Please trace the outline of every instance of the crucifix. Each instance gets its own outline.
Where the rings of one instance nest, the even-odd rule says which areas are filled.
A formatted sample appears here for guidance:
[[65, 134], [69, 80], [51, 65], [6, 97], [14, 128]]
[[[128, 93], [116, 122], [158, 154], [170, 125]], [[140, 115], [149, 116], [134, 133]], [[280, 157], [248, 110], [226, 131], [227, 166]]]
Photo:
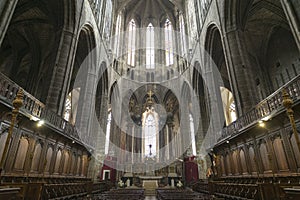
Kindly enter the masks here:
[[149, 144], [150, 152], [149, 154], [150, 158], [152, 154], [151, 150], [152, 146], [153, 145]]

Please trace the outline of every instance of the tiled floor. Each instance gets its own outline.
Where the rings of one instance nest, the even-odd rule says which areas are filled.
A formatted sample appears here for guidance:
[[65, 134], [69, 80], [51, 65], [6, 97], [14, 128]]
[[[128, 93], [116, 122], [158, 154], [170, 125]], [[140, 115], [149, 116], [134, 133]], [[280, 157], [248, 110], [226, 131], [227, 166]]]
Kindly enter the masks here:
[[157, 200], [156, 196], [147, 196], [146, 195], [145, 200]]

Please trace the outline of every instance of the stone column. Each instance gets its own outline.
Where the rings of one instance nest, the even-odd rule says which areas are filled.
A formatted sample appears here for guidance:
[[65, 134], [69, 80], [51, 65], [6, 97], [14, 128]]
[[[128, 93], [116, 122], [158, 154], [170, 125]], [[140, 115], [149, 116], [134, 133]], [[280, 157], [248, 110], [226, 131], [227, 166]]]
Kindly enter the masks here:
[[76, 125], [77, 127], [80, 131], [79, 135], [84, 139], [84, 142], [86, 142], [91, 145], [95, 141], [91, 141], [95, 136], [93, 132], [92, 133], [91, 128], [93, 121], [94, 117], [95, 109], [94, 105], [96, 93], [96, 75], [95, 75], [91, 73], [87, 73], [86, 84], [85, 82], [81, 88], [76, 117]]
[[162, 158], [164, 158], [164, 160], [169, 160], [169, 155], [170, 157], [169, 152], [169, 135], [167, 130], [167, 126], [164, 126], [163, 130], [162, 128], [162, 132], [164, 135], [164, 150], [163, 154], [164, 153]]
[[208, 89], [208, 93], [206, 96], [206, 101], [201, 105], [207, 105], [205, 104], [206, 102], [209, 108], [209, 120], [206, 121], [210, 124], [208, 124], [207, 137], [207, 141], [204, 148], [209, 148], [215, 145], [215, 144], [217, 140], [220, 136], [220, 132], [224, 124], [225, 120], [222, 101], [219, 80], [220, 82], [220, 77], [216, 75], [219, 73], [217, 68], [213, 67], [212, 60], [209, 60], [204, 64], [209, 67], [207, 67], [203, 69], [203, 79], [204, 79]]
[[169, 146], [168, 144], [169, 154], [169, 159], [172, 159], [174, 156], [174, 150], [173, 146], [174, 142], [173, 140], [174, 140], [172, 131], [173, 127], [173, 123], [172, 122], [168, 122], [167, 127], [168, 140]]
[[136, 154], [135, 150], [135, 146], [136, 142], [134, 141], [136, 141], [135, 134], [135, 126], [133, 126], [132, 129], [132, 136], [131, 140], [132, 138], [131, 143], [131, 162], [132, 164], [135, 163], [135, 155], [136, 157], [135, 152]]
[[61, 116], [63, 114], [65, 101], [67, 94], [68, 89], [70, 80], [72, 75], [72, 66], [76, 51], [75, 45], [76, 41], [76, 37], [72, 30], [63, 30], [60, 43], [56, 59], [56, 63], [54, 69], [46, 102], [47, 107]]
[[299, 50], [300, 52], [300, 1], [298, 0], [281, 0], [281, 2], [282, 6], [287, 18], [288, 23], [289, 22], [291, 30], [295, 38], [295, 40]]
[[132, 150], [132, 146], [133, 142], [132, 144], [133, 136], [132, 138], [133, 128], [133, 124], [127, 120], [128, 121], [127, 123], [126, 140], [126, 149], [125, 147], [126, 151], [125, 153], [126, 157], [126, 162], [130, 162], [132, 163], [133, 154]]
[[[94, 134], [90, 136], [91, 140], [93, 140], [89, 142], [95, 142], [95, 153], [94, 158], [95, 156], [95, 161], [90, 163], [90, 165], [94, 165], [95, 166], [90, 167], [95, 169], [95, 173], [93, 177], [92, 177], [94, 181], [98, 180], [97, 175], [101, 173], [103, 165], [105, 159], [105, 155], [106, 133], [107, 120], [108, 112], [107, 114], [108, 106], [108, 102], [107, 104], [108, 99], [107, 94], [103, 94], [101, 98], [101, 108], [100, 117], [98, 120], [96, 117], [91, 120], [90, 127], [92, 127], [92, 130], [88, 131]], [[94, 113], [96, 112], [91, 112]]]
[[[190, 99], [184, 99], [187, 97], [182, 97], [183, 101], [180, 103], [182, 104], [181, 107], [180, 125], [180, 137], [178, 142], [182, 144], [182, 148], [183, 152], [177, 152], [179, 153], [177, 156], [181, 156], [179, 154], [185, 152], [190, 148], [191, 142], [190, 124], [189, 107], [189, 103]], [[185, 91], [188, 92], [190, 91]]]
[[0, 36], [0, 47], [4, 38], [10, 22], [17, 4], [18, 0], [1, 0], [0, 3], [0, 31], [1, 29]]
[[120, 158], [120, 163], [123, 164], [125, 164], [123, 163], [127, 160], [124, 158], [126, 155], [126, 132], [125, 132], [122, 130], [120, 130], [120, 151], [121, 151], [118, 157]]
[[230, 76], [233, 93], [235, 99], [235, 103], [237, 108], [238, 116], [240, 116], [250, 110], [258, 101], [256, 93], [254, 78], [252, 70], [251, 62], [249, 60], [247, 48], [245, 45], [246, 43], [242, 30], [238, 29], [234, 29], [229, 31], [225, 35], [224, 39], [225, 41], [224, 52], [226, 55], [228, 62], [228, 69]]

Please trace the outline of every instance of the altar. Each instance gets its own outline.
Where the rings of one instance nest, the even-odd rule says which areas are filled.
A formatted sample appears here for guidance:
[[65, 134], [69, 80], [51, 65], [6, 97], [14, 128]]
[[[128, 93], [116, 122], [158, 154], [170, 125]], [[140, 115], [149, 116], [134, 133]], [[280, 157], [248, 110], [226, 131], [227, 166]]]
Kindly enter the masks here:
[[159, 183], [163, 178], [163, 176], [139, 176], [140, 181], [141, 180], [143, 188], [145, 189], [145, 194], [148, 195], [155, 195], [155, 190], [159, 187]]

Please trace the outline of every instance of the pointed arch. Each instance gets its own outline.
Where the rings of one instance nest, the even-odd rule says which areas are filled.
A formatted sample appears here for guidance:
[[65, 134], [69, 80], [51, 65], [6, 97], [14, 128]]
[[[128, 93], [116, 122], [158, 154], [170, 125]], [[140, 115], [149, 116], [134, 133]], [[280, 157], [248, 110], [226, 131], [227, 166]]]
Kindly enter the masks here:
[[146, 69], [154, 69], [155, 67], [155, 47], [154, 42], [155, 38], [154, 25], [153, 27], [152, 23], [149, 23], [146, 30]]
[[128, 27], [128, 53], [127, 64], [131, 66], [135, 66], [135, 61], [136, 37], [136, 21], [133, 19], [130, 20]]
[[166, 19], [164, 26], [165, 44], [165, 60], [166, 66], [169, 66], [174, 64], [173, 45], [174, 47], [173, 40], [173, 27], [171, 21], [168, 19]]

